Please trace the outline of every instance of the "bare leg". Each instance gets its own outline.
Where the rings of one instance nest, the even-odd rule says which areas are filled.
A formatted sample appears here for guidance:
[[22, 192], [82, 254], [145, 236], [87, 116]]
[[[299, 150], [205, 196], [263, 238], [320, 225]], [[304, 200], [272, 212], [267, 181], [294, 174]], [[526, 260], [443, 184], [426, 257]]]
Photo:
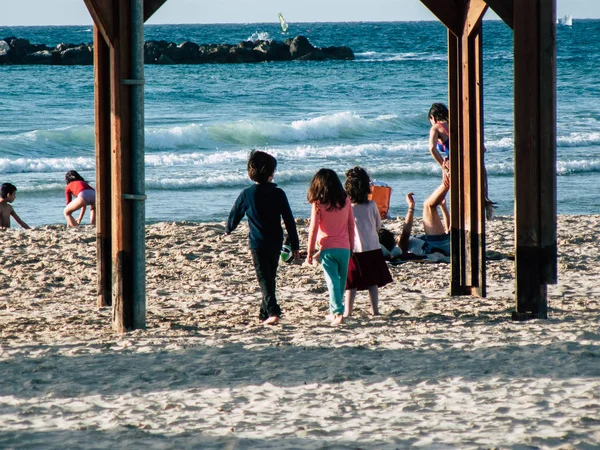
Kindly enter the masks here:
[[93, 205], [90, 205], [90, 223], [91, 225], [95, 225], [96, 224], [96, 220], [95, 205], [91, 204]]
[[411, 192], [407, 194], [406, 199], [408, 206], [408, 210], [406, 215], [405, 220], [401, 234], [397, 240], [397, 246], [401, 249], [404, 254], [408, 252], [409, 239], [411, 234], [414, 220], [414, 207], [415, 203], [414, 198], [414, 194]]
[[64, 215], [66, 219], [68, 227], [77, 227], [78, 225], [77, 221], [72, 217], [72, 213], [76, 211], [85, 206], [85, 201], [81, 198], [77, 197], [70, 202], [66, 207], [64, 211]]
[[447, 234], [450, 230], [450, 216], [447, 205], [446, 199], [445, 198], [441, 204], [441, 206], [442, 214], [446, 231]]
[[345, 293], [345, 308], [344, 317], [350, 317], [352, 313], [353, 309], [354, 302], [357, 290], [355, 289], [348, 289]]
[[441, 205], [445, 198], [449, 189], [449, 180], [445, 174], [443, 182], [438, 188], [436, 188], [433, 192], [425, 201], [423, 205], [423, 224], [426, 235], [439, 235], [446, 234], [446, 228], [441, 219], [437, 208]]
[[368, 289], [373, 315], [379, 315], [378, 304], [378, 287], [379, 286], [375, 285], [374, 286], [370, 286]]

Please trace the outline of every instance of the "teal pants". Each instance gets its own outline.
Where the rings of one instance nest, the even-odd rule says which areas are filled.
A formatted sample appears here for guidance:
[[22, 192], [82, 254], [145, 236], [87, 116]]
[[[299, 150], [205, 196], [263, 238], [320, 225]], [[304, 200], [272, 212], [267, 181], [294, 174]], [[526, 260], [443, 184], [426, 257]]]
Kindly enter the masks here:
[[332, 249], [323, 249], [320, 254], [320, 257], [329, 293], [330, 305], [330, 312], [333, 314], [344, 314], [344, 305], [343, 301], [346, 285], [350, 255], [350, 250], [338, 248]]

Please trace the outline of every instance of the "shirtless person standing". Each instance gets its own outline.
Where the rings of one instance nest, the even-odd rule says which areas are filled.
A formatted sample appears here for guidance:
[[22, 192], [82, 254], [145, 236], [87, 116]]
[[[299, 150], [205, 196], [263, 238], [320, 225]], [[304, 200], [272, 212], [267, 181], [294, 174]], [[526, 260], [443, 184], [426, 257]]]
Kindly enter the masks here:
[[30, 227], [23, 221], [20, 218], [16, 213], [10, 204], [15, 200], [17, 188], [13, 185], [9, 183], [5, 183], [0, 186], [0, 228], [10, 228], [10, 220], [11, 215], [17, 223], [24, 229], [30, 229]]

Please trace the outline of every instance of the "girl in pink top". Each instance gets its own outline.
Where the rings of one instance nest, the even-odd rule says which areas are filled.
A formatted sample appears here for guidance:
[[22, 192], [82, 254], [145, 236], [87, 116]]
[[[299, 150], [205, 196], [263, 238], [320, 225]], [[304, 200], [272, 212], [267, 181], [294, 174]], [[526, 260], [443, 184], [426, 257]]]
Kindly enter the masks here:
[[[67, 185], [65, 191], [66, 201], [67, 205], [64, 211], [64, 215], [67, 221], [68, 227], [76, 227], [80, 225], [86, 210], [86, 206], [90, 206], [91, 215], [90, 224], [95, 225], [95, 191], [83, 178], [76, 170], [66, 172], [65, 179]], [[80, 216], [76, 221], [73, 217], [72, 214], [81, 208]]]
[[335, 326], [343, 322], [344, 306], [343, 301], [351, 251], [354, 246], [354, 218], [350, 202], [337, 174], [332, 169], [320, 169], [313, 178], [307, 194], [307, 199], [312, 205], [307, 254], [307, 263], [312, 264], [317, 240], [320, 248], [320, 260], [329, 292], [330, 306], [330, 313], [327, 317]]

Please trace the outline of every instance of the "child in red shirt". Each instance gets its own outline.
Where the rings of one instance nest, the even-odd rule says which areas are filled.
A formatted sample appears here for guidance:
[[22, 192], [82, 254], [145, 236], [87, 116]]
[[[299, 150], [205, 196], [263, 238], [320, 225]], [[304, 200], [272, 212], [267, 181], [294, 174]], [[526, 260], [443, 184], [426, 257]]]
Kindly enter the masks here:
[[[64, 212], [68, 227], [76, 227], [80, 225], [86, 210], [86, 206], [90, 206], [91, 215], [90, 224], [95, 225], [95, 191], [83, 178], [77, 171], [71, 170], [66, 173], [65, 180], [67, 185], [65, 191], [66, 201], [67, 205]], [[78, 220], [75, 220], [71, 214], [80, 209], [81, 211]]]

